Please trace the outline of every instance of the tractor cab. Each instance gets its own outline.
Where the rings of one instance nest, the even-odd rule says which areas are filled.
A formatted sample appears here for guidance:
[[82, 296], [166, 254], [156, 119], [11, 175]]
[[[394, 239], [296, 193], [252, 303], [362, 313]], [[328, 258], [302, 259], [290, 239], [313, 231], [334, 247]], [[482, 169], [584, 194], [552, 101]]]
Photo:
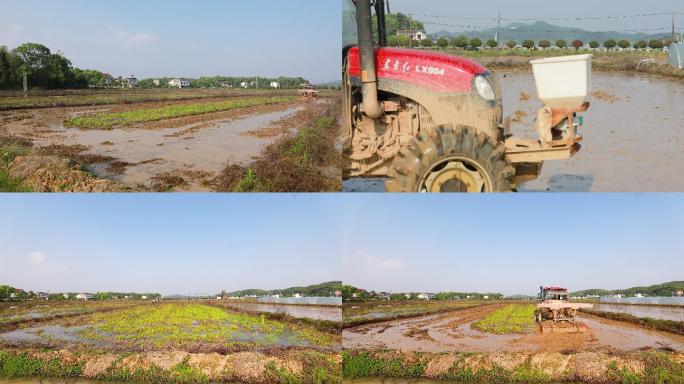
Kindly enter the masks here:
[[550, 300], [557, 301], [568, 301], [568, 291], [566, 288], [554, 287], [540, 287], [540, 291], [539, 298], [541, 302], [550, 301]]

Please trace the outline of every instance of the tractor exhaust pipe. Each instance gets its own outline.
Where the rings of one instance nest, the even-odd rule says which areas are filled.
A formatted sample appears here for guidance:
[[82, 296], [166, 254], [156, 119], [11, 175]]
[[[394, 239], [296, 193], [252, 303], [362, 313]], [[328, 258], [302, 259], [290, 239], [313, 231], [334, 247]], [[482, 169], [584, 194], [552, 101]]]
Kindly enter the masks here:
[[371, 5], [370, 0], [356, 0], [357, 18], [357, 26], [359, 42], [358, 41], [361, 71], [363, 110], [368, 117], [374, 119], [382, 116], [384, 112], [383, 108], [378, 99], [378, 90], [374, 50], [372, 24]]

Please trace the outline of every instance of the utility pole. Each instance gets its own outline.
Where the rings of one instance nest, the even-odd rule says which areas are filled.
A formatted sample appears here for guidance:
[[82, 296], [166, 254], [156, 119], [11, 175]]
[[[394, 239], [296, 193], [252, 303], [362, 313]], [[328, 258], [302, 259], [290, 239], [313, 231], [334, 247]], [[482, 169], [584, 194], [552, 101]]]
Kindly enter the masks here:
[[500, 39], [500, 34], [501, 18], [501, 14], [499, 11], [497, 22], [497, 31], [495, 40], [496, 40], [498, 46]]
[[672, 17], [672, 41], [675, 42], [676, 42], [676, 37], [675, 20], [675, 13], [673, 10]]

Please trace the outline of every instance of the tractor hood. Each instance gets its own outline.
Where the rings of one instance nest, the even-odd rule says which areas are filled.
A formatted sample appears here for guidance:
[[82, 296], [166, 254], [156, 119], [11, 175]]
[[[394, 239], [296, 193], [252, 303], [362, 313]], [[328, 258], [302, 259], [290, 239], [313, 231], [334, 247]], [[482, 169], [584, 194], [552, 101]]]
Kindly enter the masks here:
[[[439, 93], [467, 93], [472, 89], [474, 76], [488, 73], [488, 69], [475, 61], [457, 56], [434, 52], [421, 50], [390, 48], [375, 48], [377, 79], [383, 79], [403, 81], [424, 87]], [[357, 78], [361, 75], [358, 46], [350, 49], [348, 53], [349, 76]]]

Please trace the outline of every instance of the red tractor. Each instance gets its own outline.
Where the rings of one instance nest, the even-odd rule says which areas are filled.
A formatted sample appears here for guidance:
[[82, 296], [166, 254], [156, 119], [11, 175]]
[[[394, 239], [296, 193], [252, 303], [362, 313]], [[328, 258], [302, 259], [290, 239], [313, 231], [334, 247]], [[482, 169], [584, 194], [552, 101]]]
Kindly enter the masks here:
[[[585, 111], [589, 105], [581, 100], [575, 105], [546, 106], [539, 111], [536, 127], [540, 135], [539, 140], [526, 140], [513, 137], [510, 132], [510, 119], [504, 119], [501, 93], [495, 76], [484, 66], [469, 59], [428, 50], [387, 48], [385, 0], [345, 0], [343, 12], [343, 80], [344, 100], [343, 111], [344, 137], [343, 150], [345, 161], [344, 178], [361, 177], [387, 177], [386, 188], [388, 192], [500, 192], [514, 190], [518, 184], [538, 178], [543, 161], [569, 158], [579, 151], [582, 137], [576, 134], [579, 123], [575, 112]], [[373, 14], [376, 18], [378, 42], [374, 42]]]

